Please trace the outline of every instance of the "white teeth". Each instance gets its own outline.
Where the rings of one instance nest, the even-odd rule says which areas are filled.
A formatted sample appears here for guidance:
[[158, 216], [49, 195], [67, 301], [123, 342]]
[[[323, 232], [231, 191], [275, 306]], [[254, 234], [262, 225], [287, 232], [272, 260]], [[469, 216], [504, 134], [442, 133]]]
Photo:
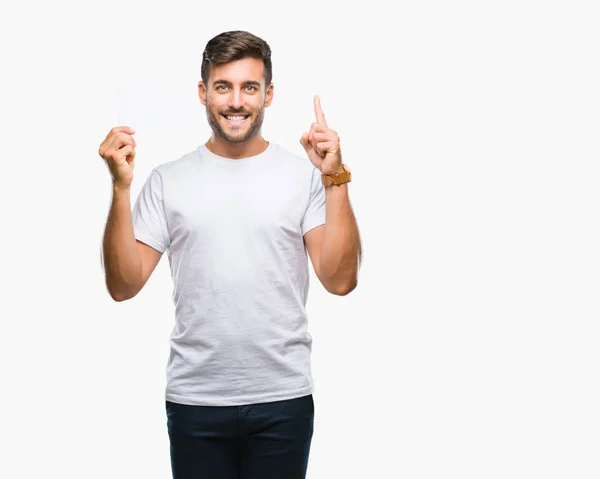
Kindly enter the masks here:
[[242, 121], [246, 118], [243, 116], [227, 116], [227, 119], [231, 121]]

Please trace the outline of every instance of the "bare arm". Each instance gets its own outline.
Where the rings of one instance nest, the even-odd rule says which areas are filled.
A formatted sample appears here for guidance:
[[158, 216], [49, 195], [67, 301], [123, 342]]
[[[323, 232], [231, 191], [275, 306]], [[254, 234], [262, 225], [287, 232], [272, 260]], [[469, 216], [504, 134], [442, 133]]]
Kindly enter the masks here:
[[[316, 273], [319, 279], [328, 292], [338, 295], [345, 295], [355, 289], [362, 256], [362, 248], [357, 223], [349, 201], [348, 182], [338, 185], [325, 186], [326, 223], [306, 233], [304, 239]], [[309, 132], [303, 134], [300, 141], [313, 165], [325, 175], [335, 175], [344, 172], [342, 161], [339, 136], [335, 130], [330, 129], [327, 125], [318, 94], [314, 99], [316, 123], [312, 124]]]
[[348, 192], [348, 183], [342, 185], [325, 187], [326, 203], [326, 223], [306, 233], [304, 239], [316, 274], [320, 281], [328, 292], [338, 295], [346, 295], [356, 288], [362, 250], [359, 232], [356, 220], [350, 204]]
[[99, 147], [99, 154], [106, 162], [111, 174], [113, 182], [113, 196], [104, 234], [102, 249], [102, 259], [104, 267], [106, 284], [111, 297], [116, 301], [123, 301], [134, 297], [142, 288], [160, 260], [161, 253], [147, 245], [135, 240], [131, 211], [130, 188], [133, 177], [133, 169], [136, 142], [133, 137], [135, 130], [125, 126], [112, 128]]
[[103, 239], [103, 260], [106, 284], [111, 297], [116, 301], [122, 301], [133, 298], [143, 287], [158, 263], [162, 255], [159, 251], [135, 239], [131, 214], [130, 187], [121, 187], [114, 185], [113, 190], [113, 197]]

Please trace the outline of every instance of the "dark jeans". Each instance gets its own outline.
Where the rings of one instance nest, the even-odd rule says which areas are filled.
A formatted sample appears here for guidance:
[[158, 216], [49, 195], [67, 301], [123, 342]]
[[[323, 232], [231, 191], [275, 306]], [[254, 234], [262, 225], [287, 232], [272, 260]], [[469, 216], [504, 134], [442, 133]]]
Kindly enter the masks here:
[[295, 399], [239, 406], [194, 406], [166, 402], [167, 424], [170, 441], [170, 450], [173, 479], [305, 479], [311, 441], [313, 433], [314, 407], [312, 394]]

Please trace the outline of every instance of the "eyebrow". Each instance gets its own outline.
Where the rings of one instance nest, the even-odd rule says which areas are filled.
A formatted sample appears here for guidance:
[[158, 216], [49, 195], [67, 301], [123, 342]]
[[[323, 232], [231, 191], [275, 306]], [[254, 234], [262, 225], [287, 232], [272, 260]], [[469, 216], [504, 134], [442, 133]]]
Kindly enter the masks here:
[[[224, 84], [230, 86], [232, 85], [232, 83], [228, 81], [222, 79], [218, 79], [213, 82], [213, 85]], [[244, 85], [248, 85], [253, 86], [260, 87], [260, 82], [251, 80], [249, 80], [242, 83]]]

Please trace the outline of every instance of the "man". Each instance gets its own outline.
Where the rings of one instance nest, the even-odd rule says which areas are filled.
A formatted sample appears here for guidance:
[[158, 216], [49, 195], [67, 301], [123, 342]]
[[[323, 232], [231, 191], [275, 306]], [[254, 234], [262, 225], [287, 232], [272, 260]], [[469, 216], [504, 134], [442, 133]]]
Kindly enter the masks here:
[[273, 100], [271, 53], [268, 43], [245, 31], [231, 31], [212, 38], [205, 47], [198, 91], [213, 133], [210, 139], [196, 150], [152, 169], [131, 212], [130, 192], [135, 154], [134, 130], [124, 126], [113, 128], [98, 149], [113, 177], [113, 197], [102, 245], [107, 288], [114, 301], [132, 299], [143, 287], [163, 254], [167, 250], [174, 281], [175, 325], [171, 335], [166, 397], [166, 409], [173, 477], [177, 479], [292, 479], [305, 477], [313, 429], [314, 409], [310, 361], [311, 337], [307, 330], [306, 302], [309, 283], [307, 251], [319, 281], [331, 294], [346, 295], [356, 287], [361, 253], [359, 233], [348, 195], [349, 170], [342, 162], [339, 137], [327, 124], [318, 97], [314, 99], [316, 121], [300, 139], [310, 162], [261, 137], [264, 112]]

